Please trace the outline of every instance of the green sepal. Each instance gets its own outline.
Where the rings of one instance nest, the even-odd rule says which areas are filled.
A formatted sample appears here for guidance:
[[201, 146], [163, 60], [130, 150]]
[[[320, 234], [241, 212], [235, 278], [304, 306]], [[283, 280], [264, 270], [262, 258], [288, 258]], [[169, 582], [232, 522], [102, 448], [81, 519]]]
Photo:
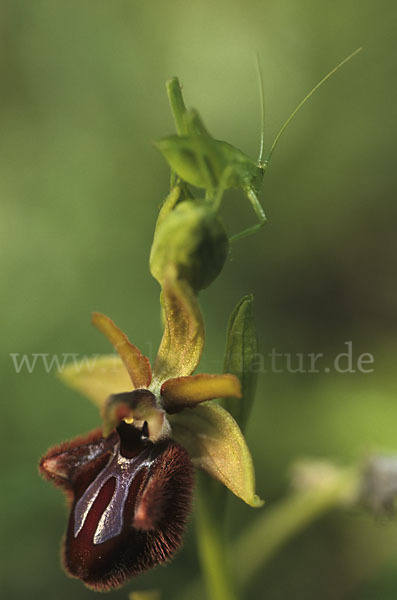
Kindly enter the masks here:
[[58, 372], [58, 376], [64, 384], [76, 390], [88, 398], [102, 411], [109, 395], [130, 391], [133, 389], [130, 377], [124, 363], [118, 355], [112, 355], [85, 357], [83, 360], [69, 363], [62, 370]]
[[224, 365], [224, 372], [235, 375], [240, 380], [242, 392], [242, 400], [231, 397], [223, 400], [222, 404], [235, 419], [244, 431], [253, 403], [256, 389], [257, 377], [257, 370], [254, 368], [258, 353], [257, 337], [253, 309], [253, 295], [246, 295], [238, 302], [231, 315], [228, 326]]
[[187, 409], [169, 417], [172, 433], [172, 437], [187, 449], [194, 465], [199, 468], [206, 471], [215, 479], [224, 485], [245, 502], [252, 507], [259, 507], [263, 505], [263, 501], [255, 494], [255, 476], [252, 458], [244, 437], [238, 425], [231, 415], [215, 402], [209, 401], [201, 404], [193, 410]]

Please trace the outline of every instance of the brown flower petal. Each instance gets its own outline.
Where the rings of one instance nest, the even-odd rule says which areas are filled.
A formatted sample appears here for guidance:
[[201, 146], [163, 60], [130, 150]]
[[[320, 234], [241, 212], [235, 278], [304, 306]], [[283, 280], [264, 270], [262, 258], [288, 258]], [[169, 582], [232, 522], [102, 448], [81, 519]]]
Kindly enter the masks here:
[[131, 344], [127, 337], [115, 324], [109, 317], [101, 313], [94, 312], [92, 316], [92, 322], [107, 338], [121, 357], [130, 376], [134, 387], [137, 388], [147, 388], [150, 384], [152, 375], [149, 361], [139, 350], [138, 348]]
[[226, 374], [220, 375], [200, 374], [198, 375], [174, 378], [164, 382], [161, 388], [161, 394], [165, 410], [169, 413], [174, 413], [186, 408], [193, 408], [202, 402], [218, 398], [223, 398], [231, 396], [241, 398], [241, 388], [240, 381], [234, 375]]

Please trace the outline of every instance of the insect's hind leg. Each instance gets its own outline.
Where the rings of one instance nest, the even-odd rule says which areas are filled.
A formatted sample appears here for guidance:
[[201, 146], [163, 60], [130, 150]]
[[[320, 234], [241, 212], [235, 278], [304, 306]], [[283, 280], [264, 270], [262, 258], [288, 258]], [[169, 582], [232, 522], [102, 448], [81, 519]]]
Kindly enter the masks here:
[[247, 187], [244, 190], [247, 197], [250, 202], [257, 217], [259, 222], [256, 224], [246, 229], [241, 232], [230, 237], [231, 242], [247, 237], [255, 233], [263, 227], [268, 220], [255, 192], [252, 188]]
[[213, 206], [216, 212], [218, 212], [220, 208], [223, 198], [224, 193], [229, 186], [229, 180], [233, 172], [233, 166], [229, 164], [224, 170], [221, 177], [215, 196], [213, 199]]

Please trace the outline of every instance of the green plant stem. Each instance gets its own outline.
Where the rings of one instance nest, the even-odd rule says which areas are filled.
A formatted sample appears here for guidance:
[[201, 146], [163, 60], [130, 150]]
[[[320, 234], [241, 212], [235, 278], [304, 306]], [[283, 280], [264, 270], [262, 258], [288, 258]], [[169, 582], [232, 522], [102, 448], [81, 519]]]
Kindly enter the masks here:
[[199, 473], [198, 482], [198, 491], [196, 503], [196, 532], [199, 557], [207, 591], [208, 600], [237, 600], [237, 596], [234, 588], [232, 579], [227, 561], [226, 550], [224, 543], [223, 528], [223, 520], [217, 509], [217, 503], [215, 498], [208, 483], [213, 484], [205, 480], [203, 475]]
[[[360, 476], [357, 469], [338, 469], [329, 477], [316, 484], [309, 485], [305, 488], [293, 492], [273, 507], [263, 509], [261, 515], [232, 542], [230, 554], [232, 571], [239, 589], [243, 588], [257, 572], [261, 568], [292, 538], [310, 524], [334, 508], [351, 504], [356, 498], [360, 483]], [[200, 581], [194, 581], [188, 588], [183, 591], [183, 598], [195, 599], [200, 597]], [[204, 563], [205, 558], [201, 554], [206, 551], [199, 539], [201, 547], [200, 553], [207, 582], [207, 586], [212, 585]], [[234, 595], [210, 596], [211, 600], [236, 597], [236, 591]], [[206, 561], [218, 560], [208, 554]], [[198, 528], [202, 523], [200, 518]], [[208, 520], [206, 526], [211, 526]], [[205, 536], [204, 530], [200, 533]]]
[[315, 487], [294, 492], [271, 509], [264, 509], [261, 516], [254, 520], [253, 524], [242, 533], [234, 542], [232, 546], [233, 568], [240, 586], [246, 585], [255, 573], [269, 561], [285, 543], [311, 523], [332, 509], [345, 503], [355, 497], [358, 484], [358, 476], [355, 470], [348, 469], [339, 471], [328, 481]]

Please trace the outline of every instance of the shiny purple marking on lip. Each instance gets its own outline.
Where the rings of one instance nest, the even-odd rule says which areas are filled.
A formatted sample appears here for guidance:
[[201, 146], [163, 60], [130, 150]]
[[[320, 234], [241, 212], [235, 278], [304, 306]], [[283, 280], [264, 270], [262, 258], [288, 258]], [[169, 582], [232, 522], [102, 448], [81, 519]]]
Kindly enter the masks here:
[[107, 464], [88, 487], [76, 504], [74, 511], [74, 537], [76, 538], [82, 529], [94, 502], [108, 480], [115, 477], [116, 483], [112, 498], [103, 512], [98, 522], [93, 539], [94, 545], [100, 544], [120, 534], [123, 529], [123, 515], [125, 503], [129, 492], [130, 486], [136, 475], [142, 468], [151, 466], [155, 460], [151, 456], [153, 448], [146, 448], [138, 455], [132, 458], [126, 458], [120, 454], [120, 442], [115, 445], [113, 453]]

